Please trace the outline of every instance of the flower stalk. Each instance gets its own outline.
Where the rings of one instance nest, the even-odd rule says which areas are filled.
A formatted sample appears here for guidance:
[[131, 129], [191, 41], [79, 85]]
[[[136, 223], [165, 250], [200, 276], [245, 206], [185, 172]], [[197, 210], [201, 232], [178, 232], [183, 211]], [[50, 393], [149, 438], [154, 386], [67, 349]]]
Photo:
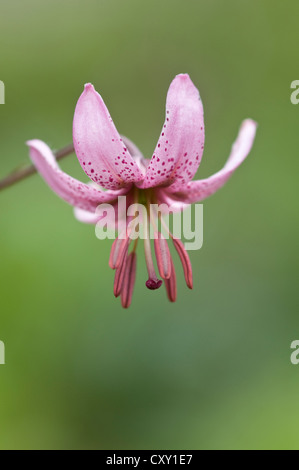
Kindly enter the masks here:
[[[36, 169], [35, 165], [29, 165], [22, 168], [17, 169], [12, 172], [6, 177], [0, 180], [0, 191], [12, 186], [21, 181], [37, 173], [37, 169]], [[56, 161], [59, 161], [75, 152], [73, 144], [69, 144], [69, 145], [57, 151], [53, 152], [55, 157]]]

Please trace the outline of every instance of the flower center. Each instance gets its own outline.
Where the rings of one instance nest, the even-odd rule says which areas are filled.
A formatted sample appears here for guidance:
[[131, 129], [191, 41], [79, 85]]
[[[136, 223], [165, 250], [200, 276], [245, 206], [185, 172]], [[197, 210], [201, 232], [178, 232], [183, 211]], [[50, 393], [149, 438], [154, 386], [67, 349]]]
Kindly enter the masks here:
[[[157, 197], [154, 189], [141, 189], [134, 187], [131, 194], [132, 198], [135, 204], [126, 222], [125, 227], [114, 242], [112, 246], [109, 262], [110, 268], [115, 269], [114, 292], [115, 297], [121, 296], [122, 305], [127, 308], [131, 302], [136, 275], [136, 250], [139, 238], [143, 239], [145, 260], [148, 273], [148, 280], [144, 283], [149, 290], [156, 290], [160, 288], [164, 281], [169, 300], [173, 302], [176, 300], [176, 275], [173, 262], [168, 245], [167, 238], [171, 238], [180, 257], [183, 265], [186, 281], [189, 288], [192, 288], [192, 272], [190, 260], [182, 242], [174, 238], [165, 224], [159, 211], [157, 211], [158, 203]], [[158, 229], [158, 220], [163, 225], [167, 235], [166, 239]], [[153, 244], [159, 276], [163, 279], [158, 278], [154, 262], [152, 246]], [[136, 236], [136, 227], [139, 227], [138, 234], [140, 229], [141, 224], [143, 228], [142, 236]], [[128, 252], [132, 243], [133, 247], [129, 254]], [[152, 243], [151, 238], [155, 241]]]

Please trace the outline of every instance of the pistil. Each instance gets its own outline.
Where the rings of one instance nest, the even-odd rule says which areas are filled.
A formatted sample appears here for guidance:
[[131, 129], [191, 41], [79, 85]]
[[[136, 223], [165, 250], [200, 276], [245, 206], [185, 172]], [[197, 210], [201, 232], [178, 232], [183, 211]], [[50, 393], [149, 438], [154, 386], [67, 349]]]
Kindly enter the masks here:
[[162, 280], [158, 279], [154, 266], [151, 249], [150, 234], [149, 226], [150, 222], [150, 205], [148, 202], [147, 206], [148, 212], [147, 210], [147, 215], [144, 219], [144, 247], [146, 264], [148, 272], [149, 278], [146, 282], [146, 287], [151, 290], [155, 290], [161, 287], [162, 283]]

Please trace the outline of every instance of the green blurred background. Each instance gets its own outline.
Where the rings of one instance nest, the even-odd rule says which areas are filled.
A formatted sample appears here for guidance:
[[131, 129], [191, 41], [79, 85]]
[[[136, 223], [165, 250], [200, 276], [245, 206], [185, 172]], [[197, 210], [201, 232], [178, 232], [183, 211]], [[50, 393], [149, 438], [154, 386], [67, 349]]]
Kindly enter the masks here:
[[[85, 82], [92, 82], [103, 97], [120, 132], [134, 140], [148, 158], [152, 153], [162, 127], [167, 89], [175, 74], [187, 71], [200, 91], [205, 108], [206, 148], [198, 176], [205, 178], [223, 166], [242, 119], [250, 117], [259, 122], [258, 135], [250, 157], [221, 191], [204, 203], [204, 248], [191, 254], [196, 289], [188, 291], [180, 268], [178, 300], [174, 306], [167, 302], [164, 288], [152, 293], [144, 288], [146, 272], [140, 251], [136, 291], [131, 309], [124, 312], [112, 293], [113, 273], [107, 266], [111, 241], [97, 241], [93, 227], [80, 224], [74, 218], [70, 207], [54, 195], [38, 175], [0, 193], [1, 301], [0, 338], [6, 345], [6, 366], [0, 366], [0, 449], [299, 449], [298, 419], [299, 366], [290, 365], [290, 342], [299, 338], [298, 285], [298, 207], [297, 196], [299, 107], [290, 103], [290, 83], [298, 78], [298, 27], [299, 3], [295, 0], [283, 3], [266, 0], [172, 0], [0, 1], [0, 78], [6, 84], [6, 104], [0, 107], [0, 177], [29, 160], [25, 140], [38, 137], [57, 149], [71, 142], [73, 110]], [[63, 161], [63, 169], [86, 181], [74, 155]]]

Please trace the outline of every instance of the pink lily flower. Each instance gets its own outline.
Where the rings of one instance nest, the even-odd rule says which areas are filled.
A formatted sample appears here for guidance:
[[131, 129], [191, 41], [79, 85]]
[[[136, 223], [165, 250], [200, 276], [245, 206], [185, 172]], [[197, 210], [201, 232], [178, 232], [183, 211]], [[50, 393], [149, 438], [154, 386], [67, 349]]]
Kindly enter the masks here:
[[[76, 106], [73, 127], [73, 141], [76, 154], [82, 168], [93, 184], [85, 184], [64, 173], [59, 167], [51, 149], [41, 140], [29, 140], [30, 156], [37, 169], [48, 184], [59, 196], [74, 207], [77, 219], [83, 222], [96, 224], [100, 219], [95, 210], [101, 203], [109, 203], [116, 207], [119, 195], [126, 196], [128, 203], [141, 201], [145, 205], [166, 203], [172, 210], [183, 210], [187, 205], [201, 201], [213, 194], [224, 185], [247, 156], [252, 148], [257, 126], [255, 122], [249, 119], [243, 122], [229, 157], [223, 169], [207, 179], [192, 181], [202, 159], [205, 138], [203, 108], [199, 93], [187, 74], [179, 74], [171, 83], [167, 97], [165, 122], [155, 150], [151, 160], [145, 159], [137, 147], [128, 139], [120, 136], [101, 97], [91, 84], [87, 84]], [[131, 303], [136, 275], [136, 243], [129, 254], [129, 248], [132, 240], [127, 232], [124, 238], [119, 237], [113, 242], [109, 263], [110, 267], [115, 270], [114, 293], [116, 297], [120, 296], [123, 307], [128, 308]], [[164, 281], [169, 300], [174, 302], [177, 296], [176, 275], [173, 262], [166, 239], [156, 231], [154, 245], [159, 275]], [[158, 278], [154, 264], [149, 236], [145, 239], [145, 258], [149, 277], [145, 285], [153, 291], [161, 286], [162, 280]], [[192, 290], [193, 284], [191, 262], [182, 242], [169, 234], [182, 263], [187, 286]]]

